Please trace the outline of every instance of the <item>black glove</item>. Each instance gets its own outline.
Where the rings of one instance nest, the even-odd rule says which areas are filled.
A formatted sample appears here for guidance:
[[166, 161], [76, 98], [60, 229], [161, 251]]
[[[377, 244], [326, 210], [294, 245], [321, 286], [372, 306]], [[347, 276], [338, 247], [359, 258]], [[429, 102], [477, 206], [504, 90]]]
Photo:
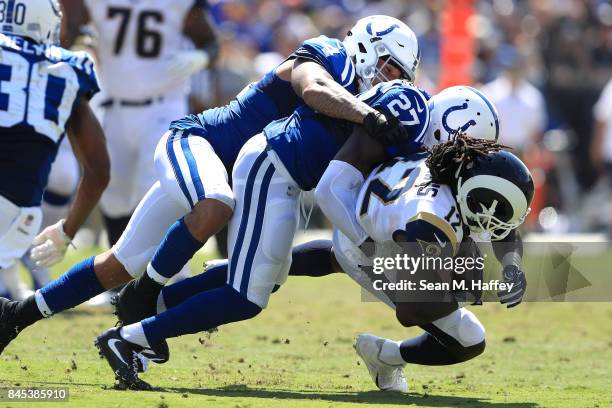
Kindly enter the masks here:
[[364, 129], [371, 137], [380, 142], [385, 146], [400, 143], [408, 139], [409, 135], [404, 127], [397, 118], [393, 116], [388, 117], [383, 113], [378, 111], [368, 113], [363, 122]]
[[508, 309], [521, 303], [527, 287], [527, 282], [524, 273], [515, 265], [509, 265], [504, 268], [502, 274], [504, 283], [513, 283], [514, 285], [510, 291], [499, 291], [497, 294], [502, 304], [507, 304]]

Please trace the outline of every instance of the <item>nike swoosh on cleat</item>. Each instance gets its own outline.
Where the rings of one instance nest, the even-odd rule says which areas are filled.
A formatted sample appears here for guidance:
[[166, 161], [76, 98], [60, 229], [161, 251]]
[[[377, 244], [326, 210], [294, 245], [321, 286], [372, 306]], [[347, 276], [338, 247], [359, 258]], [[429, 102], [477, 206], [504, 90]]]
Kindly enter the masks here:
[[116, 346], [115, 343], [119, 342], [121, 340], [115, 339], [109, 339], [107, 343], [112, 352], [126, 365], [128, 365], [121, 355]]

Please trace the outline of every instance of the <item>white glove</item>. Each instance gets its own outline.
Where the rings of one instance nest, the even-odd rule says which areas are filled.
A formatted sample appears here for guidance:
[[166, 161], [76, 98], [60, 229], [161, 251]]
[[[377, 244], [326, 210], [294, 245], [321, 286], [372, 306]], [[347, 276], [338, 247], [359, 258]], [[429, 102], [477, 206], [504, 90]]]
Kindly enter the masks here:
[[31, 259], [35, 261], [36, 265], [44, 267], [49, 267], [57, 263], [62, 260], [67, 249], [68, 245], [70, 245], [72, 241], [66, 234], [63, 227], [65, 220], [61, 220], [53, 225], [49, 226], [36, 236], [33, 242], [33, 247], [31, 251]]
[[189, 77], [194, 73], [205, 68], [208, 64], [210, 60], [208, 53], [202, 50], [188, 50], [179, 52], [170, 58], [170, 62], [168, 66], [168, 76], [172, 79], [176, 81], [182, 80]]

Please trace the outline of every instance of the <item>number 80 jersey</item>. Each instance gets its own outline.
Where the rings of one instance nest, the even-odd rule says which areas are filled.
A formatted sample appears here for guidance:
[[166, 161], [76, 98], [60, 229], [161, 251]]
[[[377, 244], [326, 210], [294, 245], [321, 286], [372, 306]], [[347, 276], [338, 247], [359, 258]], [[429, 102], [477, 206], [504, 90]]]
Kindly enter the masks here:
[[0, 34], [0, 194], [21, 207], [39, 206], [46, 183], [51, 164], [55, 158], [58, 145], [65, 133], [66, 125], [80, 96], [91, 97], [99, 90], [93, 62], [87, 53], [81, 52], [74, 53], [58, 47], [39, 44], [20, 37]]
[[406, 230], [406, 225], [412, 221], [419, 220], [425, 221], [435, 231], [442, 231], [446, 237], [438, 237], [444, 241], [450, 242], [455, 252], [463, 237], [463, 230], [455, 199], [449, 186], [430, 183], [431, 177], [430, 172], [425, 163], [426, 154], [420, 153], [405, 157], [397, 157], [381, 165], [370, 174], [359, 193], [356, 210], [357, 219], [369, 237], [378, 243], [393, 241], [393, 233], [399, 230]]

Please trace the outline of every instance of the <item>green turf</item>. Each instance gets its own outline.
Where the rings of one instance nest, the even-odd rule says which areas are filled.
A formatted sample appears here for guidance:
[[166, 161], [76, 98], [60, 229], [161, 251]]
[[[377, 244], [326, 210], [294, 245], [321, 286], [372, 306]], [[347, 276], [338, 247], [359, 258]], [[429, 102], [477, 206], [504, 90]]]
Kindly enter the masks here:
[[[210, 337], [204, 334], [170, 340], [172, 360], [163, 366], [155, 365], [143, 378], [159, 388], [152, 392], [128, 392], [112, 390], [113, 376], [105, 362], [99, 359], [93, 344], [94, 337], [115, 322], [108, 310], [95, 310], [82, 307], [44, 321], [24, 331], [1, 355], [0, 386], [68, 386], [71, 402], [62, 404], [46, 403], [38, 404], [14, 403], [6, 406], [135, 407], [337, 407], [351, 406], [500, 407], [612, 407], [612, 304], [579, 303], [569, 304], [556, 303], [526, 304], [509, 311], [496, 304], [473, 308], [487, 328], [488, 347], [483, 355], [467, 363], [446, 367], [407, 366], [406, 373], [411, 388], [408, 395], [376, 392], [364, 366], [359, 364], [352, 346], [355, 335], [364, 331], [399, 339], [417, 335], [419, 330], [402, 328], [396, 323], [392, 312], [380, 304], [360, 302], [360, 290], [346, 277], [338, 275], [324, 278], [290, 278], [287, 284], [273, 296], [268, 309], [254, 320], [224, 327]], [[73, 254], [56, 272], [79, 259]]]

